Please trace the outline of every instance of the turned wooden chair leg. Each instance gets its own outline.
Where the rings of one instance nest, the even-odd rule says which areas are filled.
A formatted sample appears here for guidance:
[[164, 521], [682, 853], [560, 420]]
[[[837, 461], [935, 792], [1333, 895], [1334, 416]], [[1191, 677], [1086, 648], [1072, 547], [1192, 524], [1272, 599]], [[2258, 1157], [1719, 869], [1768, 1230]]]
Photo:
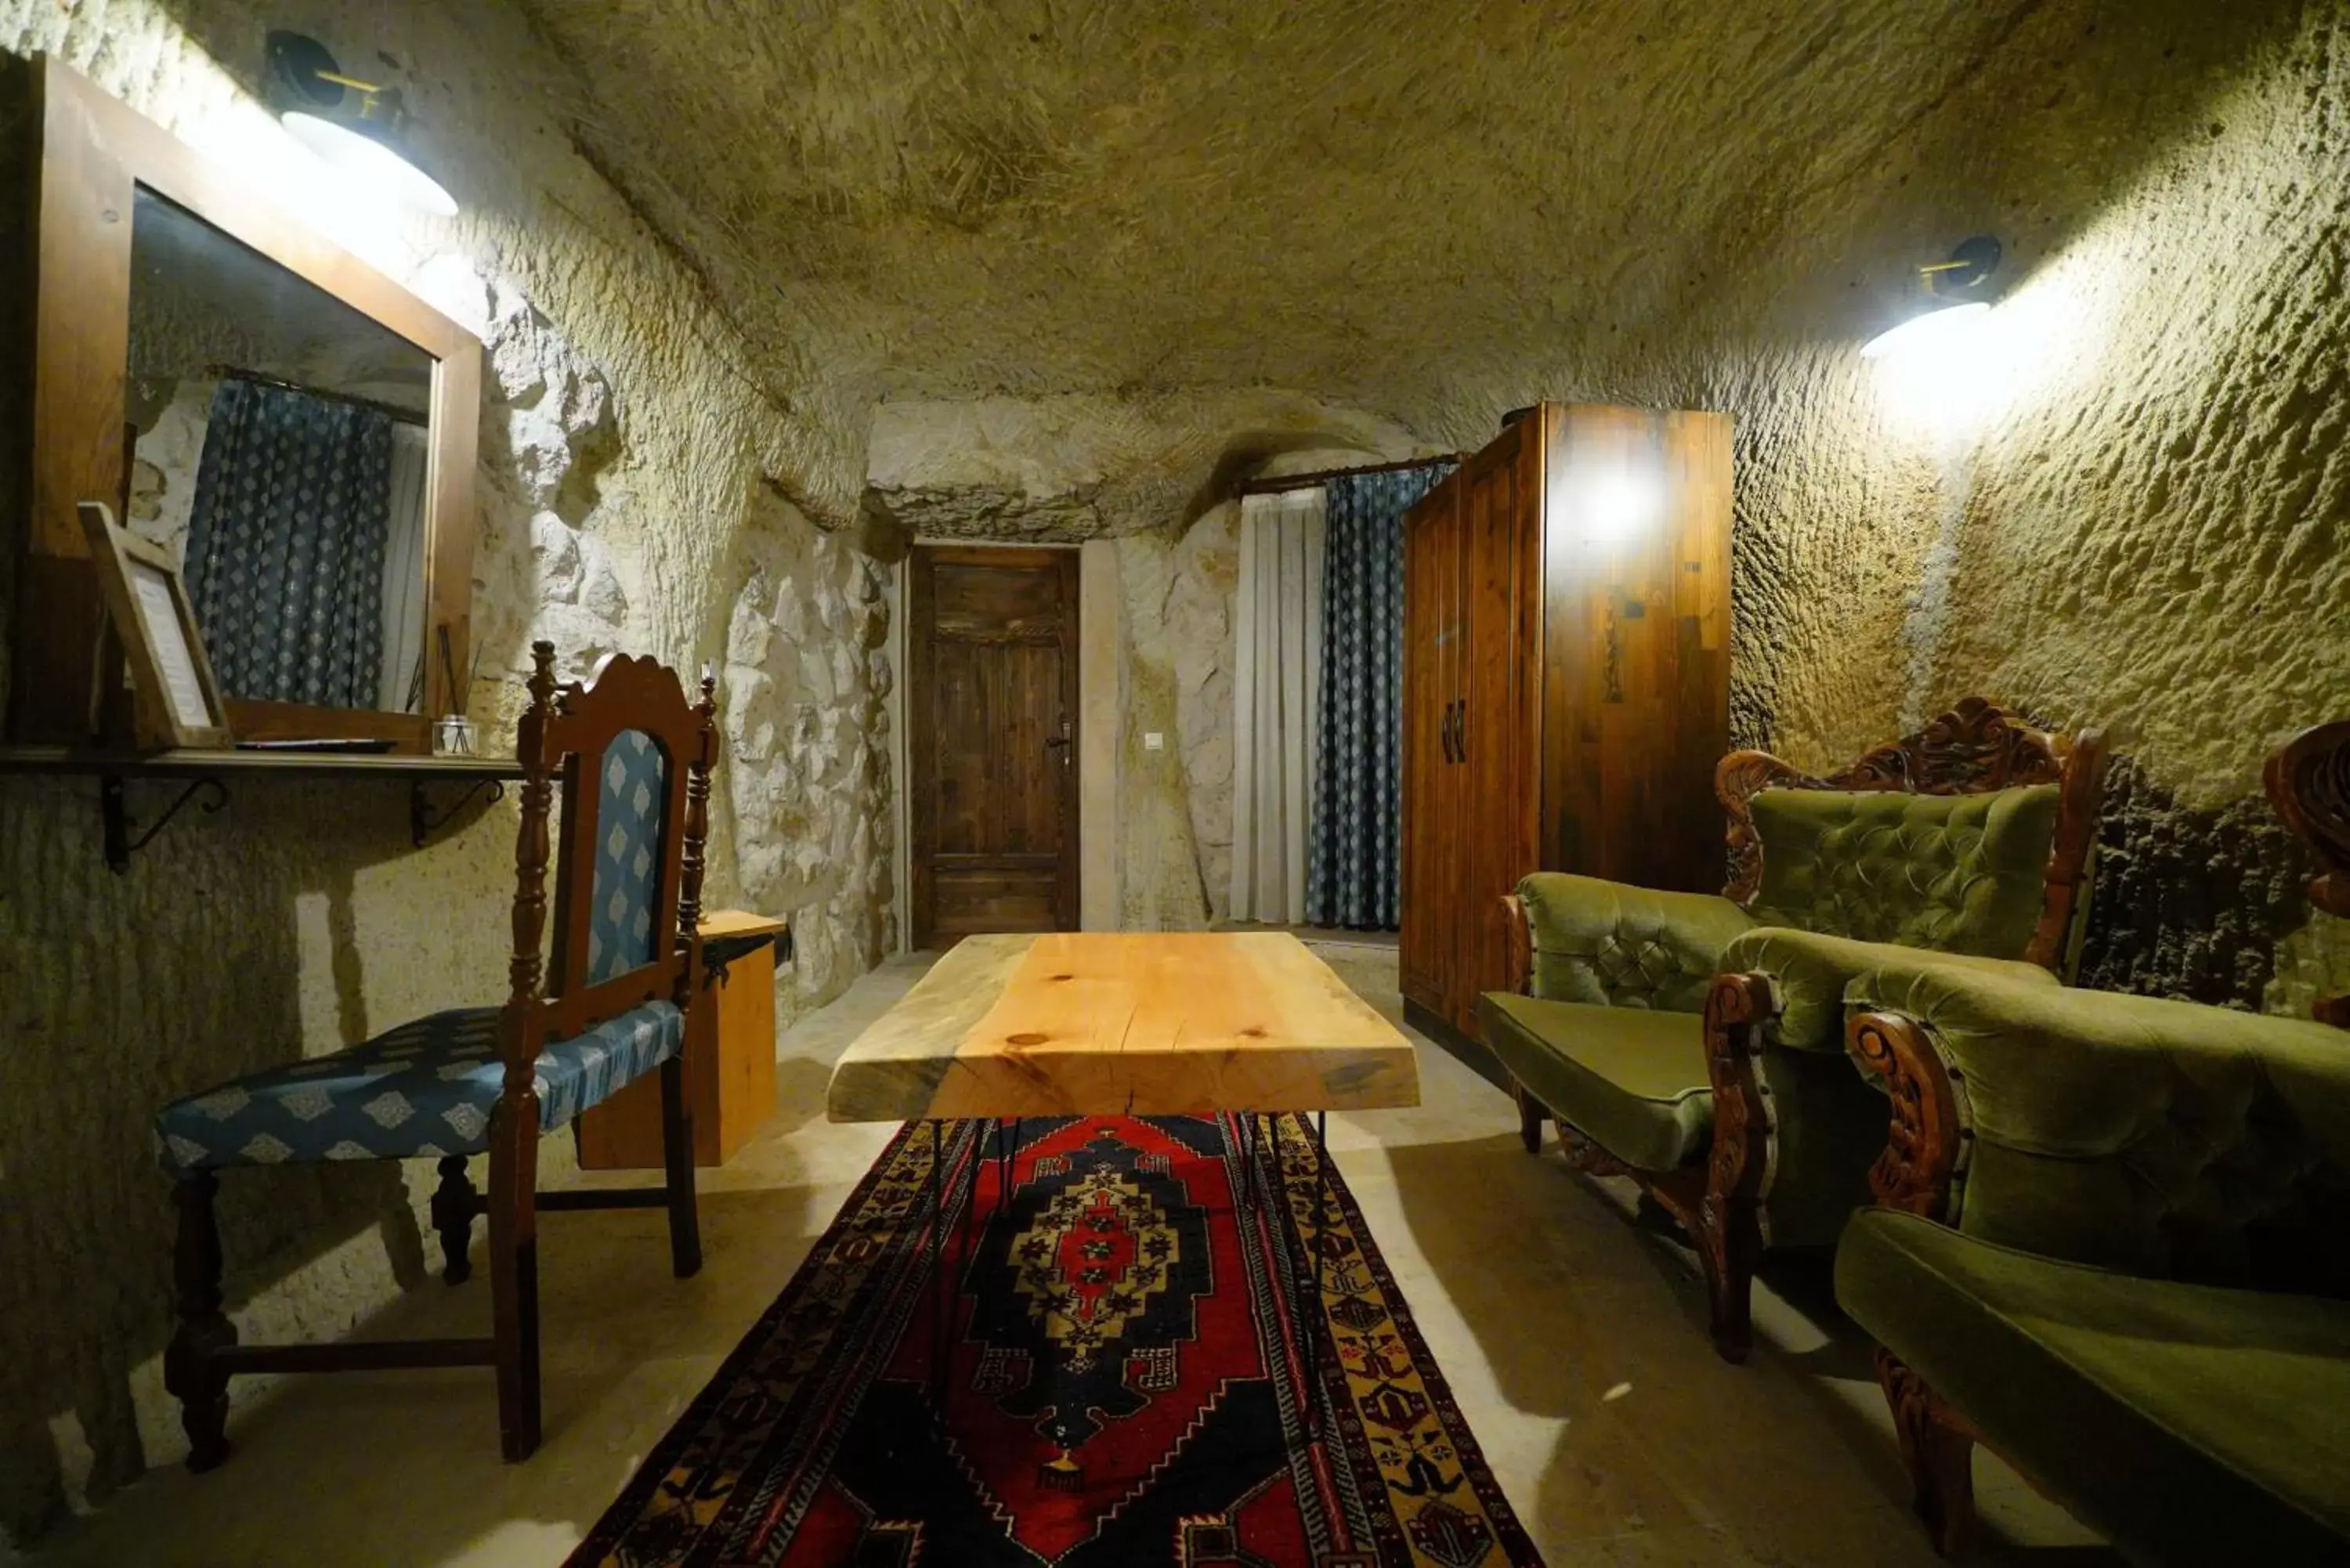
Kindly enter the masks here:
[[444, 1253], [444, 1281], [452, 1286], [471, 1278], [470, 1250], [472, 1222], [484, 1210], [483, 1199], [469, 1179], [467, 1158], [459, 1154], [442, 1158], [438, 1167], [442, 1179], [430, 1201], [429, 1215]]
[[697, 1273], [702, 1261], [698, 1224], [695, 1159], [691, 1111], [686, 1106], [681, 1057], [674, 1056], [660, 1065], [660, 1073], [668, 1210], [674, 1275], [681, 1279]]
[[1876, 1353], [1876, 1375], [1890, 1408], [1905, 1464], [1912, 1479], [1915, 1508], [1939, 1555], [1953, 1557], [1965, 1549], [1977, 1519], [1971, 1478], [1972, 1436], [1961, 1427], [1958, 1417], [1917, 1372], [1880, 1346]]
[[199, 1474], [220, 1465], [230, 1452], [224, 1434], [228, 1407], [227, 1376], [213, 1365], [213, 1352], [237, 1344], [236, 1329], [223, 1311], [223, 1261], [214, 1212], [217, 1179], [211, 1171], [198, 1169], [182, 1176], [173, 1194], [178, 1215], [174, 1263], [178, 1327], [165, 1355], [164, 1376], [167, 1391], [181, 1401], [182, 1424], [191, 1446], [186, 1464]]
[[1531, 1153], [1540, 1153], [1544, 1140], [1544, 1123], [1548, 1113], [1541, 1102], [1534, 1098], [1523, 1084], [1513, 1079], [1512, 1087], [1521, 1117], [1521, 1137], [1526, 1150]]
[[502, 1099], [492, 1121], [488, 1206], [490, 1257], [502, 1455], [510, 1464], [527, 1459], [541, 1443], [542, 1418], [536, 1257], [536, 1096], [527, 1093], [519, 1106], [511, 1094]]

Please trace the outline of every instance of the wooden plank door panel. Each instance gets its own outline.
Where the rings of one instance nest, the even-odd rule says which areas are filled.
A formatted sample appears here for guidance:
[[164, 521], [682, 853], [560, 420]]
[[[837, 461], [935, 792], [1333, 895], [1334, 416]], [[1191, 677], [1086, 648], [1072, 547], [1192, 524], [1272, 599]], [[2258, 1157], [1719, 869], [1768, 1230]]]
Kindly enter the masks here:
[[1461, 776], [1449, 742], [1459, 684], [1461, 558], [1458, 483], [1448, 477], [1412, 511], [1407, 524], [1405, 749], [1399, 947], [1401, 990], [1407, 1000], [1441, 1017], [1451, 1017], [1461, 881], [1454, 854]]
[[910, 919], [914, 946], [928, 949], [981, 932], [1074, 929], [1078, 921], [1076, 784], [1077, 559], [1076, 551], [917, 546], [910, 561], [908, 606]]
[[1523, 645], [1527, 594], [1521, 565], [1521, 541], [1532, 521], [1526, 462], [1532, 448], [1520, 423], [1490, 446], [1469, 466], [1464, 549], [1467, 574], [1461, 680], [1463, 701], [1455, 737], [1465, 795], [1458, 815], [1462, 835], [1454, 850], [1462, 867], [1459, 963], [1453, 998], [1455, 1023], [1465, 1031], [1475, 1031], [1477, 996], [1507, 983], [1508, 950], [1500, 901], [1531, 867], [1526, 828], [1531, 794], [1522, 760], [1533, 742], [1522, 717]]

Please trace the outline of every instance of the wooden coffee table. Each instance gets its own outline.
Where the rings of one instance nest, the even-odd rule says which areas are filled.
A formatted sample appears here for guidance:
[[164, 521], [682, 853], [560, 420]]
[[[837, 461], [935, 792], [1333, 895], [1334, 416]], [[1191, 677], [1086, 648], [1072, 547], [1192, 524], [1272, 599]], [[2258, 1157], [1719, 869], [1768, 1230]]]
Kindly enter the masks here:
[[835, 1123], [1076, 1116], [1353, 1111], [1419, 1105], [1416, 1057], [1407, 1039], [1293, 935], [1252, 933], [1067, 933], [970, 937], [948, 953], [888, 1012], [848, 1047], [831, 1075], [827, 1113]]
[[[951, 1274], [944, 1265], [950, 1214], [959, 1200], [966, 1231], [975, 1217], [976, 1154], [961, 1179], [947, 1178], [943, 1130], [951, 1120], [994, 1121], [997, 1207], [1010, 1202], [1023, 1118], [1063, 1116], [1226, 1115], [1238, 1139], [1235, 1202], [1269, 1213], [1285, 1208], [1273, 1122], [1259, 1134], [1260, 1116], [1314, 1112], [1315, 1176], [1305, 1211], [1318, 1234], [1329, 1210], [1326, 1112], [1411, 1106], [1420, 1100], [1411, 1044], [1295, 937], [1283, 933], [1056, 933], [969, 937], [953, 949], [842, 1054], [830, 1079], [827, 1111], [832, 1122], [927, 1121], [931, 1134], [926, 1267], [947, 1289], [933, 1293], [933, 1333], [942, 1337], [952, 1325]], [[1317, 1322], [1328, 1258], [1315, 1245], [1289, 1277], [1299, 1321]], [[945, 1358], [931, 1368], [935, 1391], [943, 1397]], [[1308, 1413], [1318, 1431], [1319, 1402]]]

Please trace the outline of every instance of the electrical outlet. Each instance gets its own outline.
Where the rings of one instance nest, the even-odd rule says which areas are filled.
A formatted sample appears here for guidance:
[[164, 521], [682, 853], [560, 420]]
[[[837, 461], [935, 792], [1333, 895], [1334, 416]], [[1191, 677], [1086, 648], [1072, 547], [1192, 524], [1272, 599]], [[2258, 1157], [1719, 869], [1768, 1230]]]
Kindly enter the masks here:
[[1157, 752], [1164, 749], [1164, 734], [1159, 732], [1148, 732], [1143, 734], [1143, 743], [1145, 751]]

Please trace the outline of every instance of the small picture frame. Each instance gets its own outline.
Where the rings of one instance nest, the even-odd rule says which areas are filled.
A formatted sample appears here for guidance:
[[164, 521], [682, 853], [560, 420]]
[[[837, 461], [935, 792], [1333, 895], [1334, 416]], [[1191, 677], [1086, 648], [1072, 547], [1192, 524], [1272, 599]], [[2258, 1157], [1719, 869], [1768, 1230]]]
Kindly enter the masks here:
[[[135, 737], [141, 750], [230, 748], [234, 743], [232, 732], [178, 566], [167, 551], [118, 525], [109, 505], [85, 501], [78, 508], [107, 608], [132, 675]], [[114, 679], [110, 671], [101, 671], [101, 680]]]

